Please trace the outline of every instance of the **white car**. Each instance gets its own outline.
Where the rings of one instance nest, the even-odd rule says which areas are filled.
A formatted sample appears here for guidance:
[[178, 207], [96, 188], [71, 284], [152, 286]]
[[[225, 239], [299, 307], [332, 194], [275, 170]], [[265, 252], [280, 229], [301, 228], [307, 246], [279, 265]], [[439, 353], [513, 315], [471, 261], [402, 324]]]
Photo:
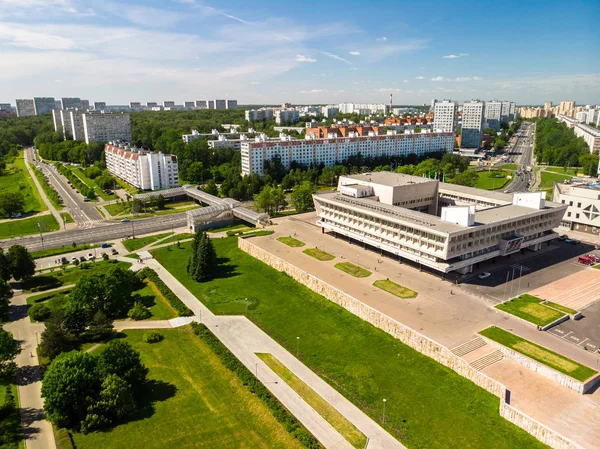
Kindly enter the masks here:
[[95, 259], [95, 257], [93, 253], [89, 253], [87, 257], [88, 257], [88, 261], [89, 260]]
[[482, 279], [482, 280], [487, 278], [491, 276], [491, 273], [487, 272], [484, 272], [478, 275], [479, 280], [480, 279]]

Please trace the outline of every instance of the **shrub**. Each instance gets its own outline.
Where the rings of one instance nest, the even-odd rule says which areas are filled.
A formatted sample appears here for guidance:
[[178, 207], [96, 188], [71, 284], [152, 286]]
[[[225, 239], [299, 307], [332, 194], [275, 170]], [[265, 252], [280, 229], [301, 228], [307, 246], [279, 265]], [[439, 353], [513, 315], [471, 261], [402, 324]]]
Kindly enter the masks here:
[[151, 268], [146, 267], [136, 273], [140, 280], [147, 279], [153, 283], [170, 304], [177, 312], [179, 316], [190, 316], [194, 314], [168, 287]]
[[109, 258], [108, 254], [104, 253], [102, 256], [103, 260], [105, 260], [105, 261], [109, 259]]
[[51, 310], [43, 303], [36, 303], [31, 306], [28, 311], [30, 318], [36, 321], [44, 321], [49, 318], [51, 314]]
[[148, 318], [152, 315], [149, 309], [139, 302], [136, 302], [133, 307], [134, 308], [130, 309], [127, 315], [134, 320], [143, 320]]
[[71, 433], [65, 428], [60, 428], [57, 432], [57, 439], [59, 444], [57, 445], [62, 449], [76, 449], [76, 448], [72, 439]]
[[162, 341], [165, 337], [163, 335], [155, 331], [148, 331], [150, 332], [145, 332], [143, 335], [143, 340], [148, 343], [154, 343]]

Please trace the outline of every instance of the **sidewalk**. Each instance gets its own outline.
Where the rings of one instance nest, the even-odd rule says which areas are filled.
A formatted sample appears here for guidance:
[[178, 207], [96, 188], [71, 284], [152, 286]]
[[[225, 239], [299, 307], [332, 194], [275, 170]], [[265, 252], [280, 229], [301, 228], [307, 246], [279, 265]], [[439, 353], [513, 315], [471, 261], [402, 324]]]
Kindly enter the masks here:
[[44, 324], [31, 322], [27, 314], [26, 300], [28, 295], [16, 295], [11, 299], [10, 317], [11, 322], [3, 326], [6, 330], [12, 332], [14, 338], [20, 342], [22, 351], [15, 360], [18, 366], [17, 381], [20, 404], [21, 419], [23, 428], [25, 445], [26, 449], [55, 449], [56, 445], [51, 424], [45, 418], [43, 410], [43, 400], [41, 396], [41, 376], [36, 351], [37, 341], [44, 329]]
[[381, 449], [394, 448], [403, 448], [404, 446], [333, 388], [299, 361], [270, 337], [245, 317], [237, 316], [216, 316], [193, 295], [172, 275], [154, 259], [145, 264], [154, 269], [162, 280], [194, 313], [198, 320], [206, 325], [217, 337], [248, 369], [258, 374], [258, 378], [307, 429], [327, 448], [352, 448], [349, 443], [293, 390], [257, 357], [255, 353], [271, 353], [295, 374], [341, 413], [369, 438], [369, 447]]

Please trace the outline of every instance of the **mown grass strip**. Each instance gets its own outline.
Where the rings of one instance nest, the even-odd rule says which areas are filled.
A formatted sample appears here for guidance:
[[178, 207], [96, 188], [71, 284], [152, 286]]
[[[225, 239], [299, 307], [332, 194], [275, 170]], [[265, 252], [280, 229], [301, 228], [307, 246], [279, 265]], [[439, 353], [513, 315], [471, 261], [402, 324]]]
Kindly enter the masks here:
[[101, 244], [93, 244], [95, 245], [87, 244], [72, 246], [67, 246], [59, 248], [55, 248], [33, 252], [31, 254], [34, 259], [37, 259], [56, 255], [60, 255], [78, 251], [96, 248], [100, 248]]
[[290, 236], [284, 236], [277, 238], [277, 242], [278, 241], [290, 247], [301, 247], [305, 246], [305, 243]]
[[497, 327], [490, 327], [479, 332], [482, 335], [556, 370], [582, 382], [597, 374], [595, 370], [570, 359], [509, 332]]
[[555, 321], [564, 316], [564, 313], [544, 305], [541, 299], [531, 295], [523, 294], [523, 295], [501, 304], [494, 306], [498, 309], [540, 326], [545, 326]]
[[124, 240], [123, 244], [127, 250], [131, 252], [136, 251], [157, 241], [172, 235], [172, 232], [138, 238]]
[[302, 252], [320, 261], [329, 261], [334, 259], [336, 257], [332, 255], [317, 248], [310, 248], [305, 250]]
[[372, 274], [370, 271], [349, 262], [343, 262], [335, 264], [335, 268], [336, 268], [346, 273], [358, 278], [362, 278], [370, 276]]
[[577, 312], [576, 310], [569, 308], [565, 306], [548, 301], [546, 301], [541, 304], [543, 305], [571, 315], [575, 315]]
[[417, 297], [418, 293], [408, 288], [401, 286], [401, 285], [387, 279], [385, 280], [376, 280], [372, 285], [383, 290], [391, 294], [400, 298], [413, 298]]
[[269, 353], [255, 353], [259, 358], [285, 382], [320, 415], [355, 448], [360, 449], [364, 448], [367, 441], [367, 437], [348, 420], [336, 409], [313, 390], [313, 389], [300, 379], [273, 355]]

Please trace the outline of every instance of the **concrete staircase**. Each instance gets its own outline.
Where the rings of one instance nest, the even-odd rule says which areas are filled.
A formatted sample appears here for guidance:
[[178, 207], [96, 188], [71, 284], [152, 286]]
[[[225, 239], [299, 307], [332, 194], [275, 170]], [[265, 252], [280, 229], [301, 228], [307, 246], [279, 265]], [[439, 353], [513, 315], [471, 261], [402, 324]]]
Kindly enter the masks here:
[[503, 359], [503, 354], [498, 350], [494, 351], [489, 353], [471, 362], [470, 365], [475, 369], [480, 371], [489, 366]]
[[478, 336], [473, 339], [466, 342], [456, 347], [451, 350], [456, 356], [462, 357], [467, 354], [477, 349], [486, 345], [486, 342], [480, 337]]

